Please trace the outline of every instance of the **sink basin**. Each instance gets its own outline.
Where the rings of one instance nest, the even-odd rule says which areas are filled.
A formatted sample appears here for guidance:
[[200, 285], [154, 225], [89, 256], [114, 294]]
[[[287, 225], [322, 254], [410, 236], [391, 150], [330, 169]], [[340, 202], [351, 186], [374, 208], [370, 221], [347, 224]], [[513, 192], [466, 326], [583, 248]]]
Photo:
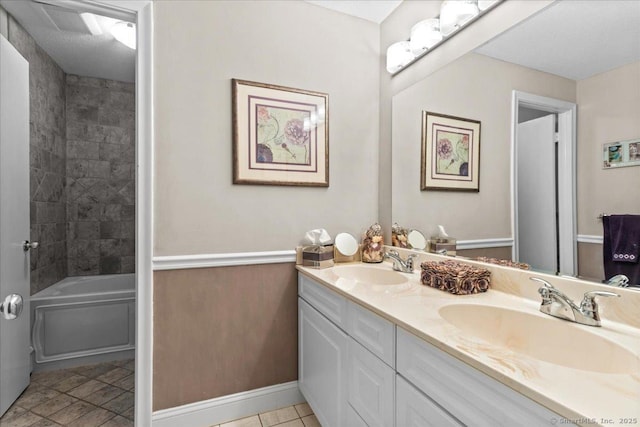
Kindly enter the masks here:
[[399, 285], [407, 283], [408, 279], [404, 276], [396, 271], [383, 269], [375, 267], [370, 267], [358, 265], [350, 265], [346, 266], [338, 266], [333, 268], [333, 272], [339, 277], [345, 279], [359, 282], [364, 284], [377, 285]]
[[494, 345], [504, 347], [516, 352], [550, 363], [580, 370], [613, 374], [617, 373], [626, 374], [640, 372], [640, 358], [627, 349], [610, 340], [588, 330], [589, 326], [579, 325], [551, 317], [547, 318], [524, 312], [499, 307], [469, 304], [455, 304], [442, 307], [439, 311], [441, 317], [464, 333]]

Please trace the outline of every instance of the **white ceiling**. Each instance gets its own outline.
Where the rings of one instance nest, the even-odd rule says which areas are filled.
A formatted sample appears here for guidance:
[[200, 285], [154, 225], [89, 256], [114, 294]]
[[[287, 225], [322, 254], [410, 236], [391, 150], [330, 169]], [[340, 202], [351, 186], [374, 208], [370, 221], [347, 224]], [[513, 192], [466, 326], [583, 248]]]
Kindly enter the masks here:
[[105, 33], [98, 35], [92, 35], [80, 17], [78, 12], [60, 7], [27, 0], [0, 0], [0, 5], [11, 14], [66, 73], [129, 82], [135, 82], [135, 51], [115, 40], [108, 30], [114, 23], [121, 20], [97, 15], [96, 19], [98, 24]]
[[558, 0], [531, 18], [498, 36], [476, 50], [476, 52], [498, 59], [575, 80], [579, 80], [640, 60], [640, 0]]
[[[544, 10], [478, 48], [477, 52], [498, 59], [573, 79], [580, 80], [622, 65], [640, 60], [640, 0], [558, 0]], [[98, 36], [90, 35], [79, 21], [78, 13], [60, 8], [56, 11], [49, 6], [29, 0], [0, 0], [0, 4], [23, 25], [36, 41], [67, 73], [132, 82], [135, 78], [135, 52], [116, 41], [108, 32]], [[310, 3], [374, 22], [381, 23], [403, 0], [305, 0]], [[98, 18], [105, 29], [115, 21], [108, 18]]]
[[304, 0], [310, 3], [367, 20], [380, 24], [393, 10], [398, 7], [403, 0]]

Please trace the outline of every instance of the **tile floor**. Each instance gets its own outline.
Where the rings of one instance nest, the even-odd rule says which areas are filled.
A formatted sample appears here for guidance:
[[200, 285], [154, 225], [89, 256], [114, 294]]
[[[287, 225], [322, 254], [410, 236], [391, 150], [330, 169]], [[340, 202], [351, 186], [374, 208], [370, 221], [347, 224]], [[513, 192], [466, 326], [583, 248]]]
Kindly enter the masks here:
[[[31, 376], [31, 384], [5, 414], [0, 419], [0, 427], [54, 427], [58, 426], [81, 427], [134, 427], [134, 360], [124, 360], [55, 371], [36, 373]], [[321, 427], [308, 404], [304, 403], [217, 425], [212, 427]]]
[[274, 426], [281, 427], [321, 427], [316, 417], [307, 403], [296, 405], [267, 412], [214, 426], [210, 427], [270, 427]]
[[133, 426], [134, 410], [134, 360], [123, 360], [48, 372], [32, 373], [30, 385], [0, 420], [0, 427], [48, 427], [53, 426], [88, 427], [116, 427]]

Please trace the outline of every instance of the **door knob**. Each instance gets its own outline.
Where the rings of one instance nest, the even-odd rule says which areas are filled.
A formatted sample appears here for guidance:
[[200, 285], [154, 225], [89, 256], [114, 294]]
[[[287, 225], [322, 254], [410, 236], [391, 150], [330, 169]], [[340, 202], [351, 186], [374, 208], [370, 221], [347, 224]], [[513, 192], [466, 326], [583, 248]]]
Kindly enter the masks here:
[[39, 245], [39, 243], [37, 242], [31, 242], [27, 240], [26, 239], [23, 243], [23, 250], [26, 252], [30, 250], [31, 249], [36, 249]]
[[23, 298], [18, 294], [9, 294], [0, 305], [0, 312], [6, 320], [12, 320], [16, 318], [21, 314], [23, 307]]

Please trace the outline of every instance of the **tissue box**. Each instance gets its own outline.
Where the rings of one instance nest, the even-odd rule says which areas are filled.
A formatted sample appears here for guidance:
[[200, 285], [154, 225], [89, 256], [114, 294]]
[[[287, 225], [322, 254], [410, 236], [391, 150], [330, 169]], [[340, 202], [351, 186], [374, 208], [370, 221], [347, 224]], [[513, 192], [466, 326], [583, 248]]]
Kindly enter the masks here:
[[334, 266], [334, 245], [328, 245], [324, 246], [316, 245], [303, 247], [302, 254], [302, 265], [315, 268], [326, 268]]
[[428, 243], [428, 251], [434, 253], [438, 253], [439, 251], [446, 250], [446, 255], [455, 256], [456, 254], [456, 239], [450, 238], [440, 238], [432, 237]]

